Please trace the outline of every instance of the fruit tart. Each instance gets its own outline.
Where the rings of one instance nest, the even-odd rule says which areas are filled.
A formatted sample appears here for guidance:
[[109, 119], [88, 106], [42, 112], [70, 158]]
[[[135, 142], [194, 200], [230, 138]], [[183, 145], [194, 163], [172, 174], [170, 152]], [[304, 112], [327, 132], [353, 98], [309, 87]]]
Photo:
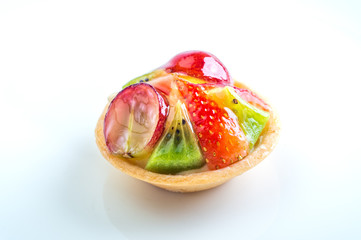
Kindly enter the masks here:
[[109, 97], [109, 101], [98, 121], [95, 132], [97, 144], [103, 156], [115, 167], [131, 176], [154, 185], [171, 191], [182, 192], [191, 192], [203, 190], [215, 187], [248, 170], [263, 160], [273, 149], [277, 142], [280, 130], [278, 118], [273, 108], [245, 85], [232, 79], [226, 67], [212, 54], [200, 51], [189, 51], [177, 55], [164, 65], [157, 69], [134, 79], [125, 84], [120, 92]]

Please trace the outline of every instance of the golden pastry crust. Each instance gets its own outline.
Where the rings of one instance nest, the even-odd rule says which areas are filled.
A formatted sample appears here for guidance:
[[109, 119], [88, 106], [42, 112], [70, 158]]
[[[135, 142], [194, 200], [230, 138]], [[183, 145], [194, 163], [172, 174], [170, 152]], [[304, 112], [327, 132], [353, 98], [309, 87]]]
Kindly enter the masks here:
[[[209, 189], [221, 185], [232, 178], [241, 174], [254, 167], [269, 155], [276, 145], [279, 137], [280, 127], [279, 119], [273, 108], [270, 117], [270, 118], [252, 152], [242, 160], [227, 167], [217, 170], [195, 173], [191, 173], [184, 175], [170, 175], [160, 174], [148, 171], [136, 165], [132, 164], [128, 161], [118, 156], [116, 156], [110, 153], [106, 145], [103, 130], [104, 117], [108, 108], [108, 103], [97, 123], [95, 131], [96, 141], [98, 147], [105, 159], [106, 159], [115, 167], [125, 173], [140, 180], [147, 182], [156, 186], [170, 191], [179, 192], [194, 192]], [[248, 87], [238, 82], [235, 82], [235, 86], [249, 89]]]

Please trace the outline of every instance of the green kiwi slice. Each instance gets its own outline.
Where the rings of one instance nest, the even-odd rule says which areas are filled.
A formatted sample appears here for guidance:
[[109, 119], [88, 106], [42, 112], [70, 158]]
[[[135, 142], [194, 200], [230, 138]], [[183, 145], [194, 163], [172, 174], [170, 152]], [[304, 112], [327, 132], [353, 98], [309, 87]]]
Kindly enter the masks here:
[[195, 169], [202, 167], [205, 163], [194, 132], [191, 125], [186, 108], [179, 100], [174, 109], [174, 116], [167, 130], [157, 146], [151, 155], [145, 168], [150, 171], [163, 174], [175, 174], [184, 171]]

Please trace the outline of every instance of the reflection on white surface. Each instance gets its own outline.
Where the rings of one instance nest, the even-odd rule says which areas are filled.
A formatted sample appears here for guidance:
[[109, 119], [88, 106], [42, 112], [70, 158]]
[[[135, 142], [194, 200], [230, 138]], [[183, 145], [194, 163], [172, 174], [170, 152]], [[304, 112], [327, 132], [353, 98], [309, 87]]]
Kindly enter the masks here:
[[105, 183], [103, 196], [105, 208], [111, 222], [129, 239], [191, 239], [195, 236], [211, 239], [223, 238], [226, 233], [230, 234], [226, 239], [238, 239], [237, 235], [231, 233], [241, 232], [244, 238], [253, 238], [258, 236], [269, 227], [276, 215], [279, 203], [279, 185], [277, 174], [269, 160], [258, 166], [257, 171], [251, 171], [217, 188], [207, 191], [185, 194], [168, 192], [114, 171], [109, 175]]

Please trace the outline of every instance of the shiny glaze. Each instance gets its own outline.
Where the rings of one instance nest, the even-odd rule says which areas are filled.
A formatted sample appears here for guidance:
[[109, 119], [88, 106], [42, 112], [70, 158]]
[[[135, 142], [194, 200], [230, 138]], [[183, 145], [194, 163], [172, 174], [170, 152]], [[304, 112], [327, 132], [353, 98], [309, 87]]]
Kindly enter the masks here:
[[219, 59], [213, 55], [209, 53], [201, 51], [189, 51], [187, 52], [181, 53], [172, 58], [169, 62], [162, 67], [169, 73], [176, 73], [174, 72], [185, 74], [189, 76], [205, 80], [208, 82], [222, 84], [227, 85], [231, 85], [232, 81], [228, 72], [225, 66], [221, 63]]
[[168, 104], [165, 100], [151, 85], [143, 83], [137, 83], [126, 88], [122, 91], [114, 98], [109, 106], [107, 113], [104, 120], [104, 134], [107, 146], [110, 152], [127, 158], [140, 157], [148, 153], [158, 141], [164, 129], [164, 125], [168, 114]]

